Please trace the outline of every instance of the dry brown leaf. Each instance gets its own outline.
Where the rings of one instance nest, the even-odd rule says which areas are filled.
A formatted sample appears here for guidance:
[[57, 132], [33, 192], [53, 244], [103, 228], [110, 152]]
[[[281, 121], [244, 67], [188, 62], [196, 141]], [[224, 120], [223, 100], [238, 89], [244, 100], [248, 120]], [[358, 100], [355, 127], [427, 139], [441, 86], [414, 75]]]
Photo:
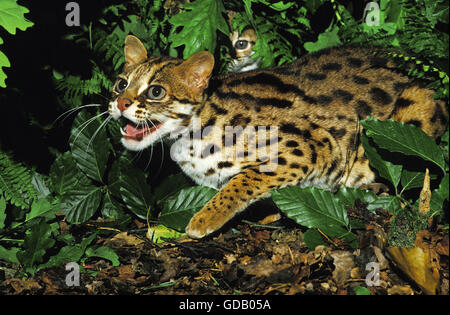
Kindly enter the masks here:
[[391, 295], [414, 295], [414, 291], [412, 290], [410, 286], [406, 285], [407, 286], [394, 285], [393, 287], [388, 289], [388, 294]]
[[436, 294], [436, 290], [439, 284], [439, 274], [438, 270], [434, 265], [429, 250], [423, 249], [419, 247], [410, 248], [390, 247], [386, 249], [399, 268], [420, 287], [421, 287], [426, 294], [432, 295]]
[[352, 253], [348, 251], [343, 251], [337, 250], [330, 253], [330, 255], [333, 259], [333, 263], [335, 267], [334, 272], [333, 270], [332, 276], [335, 281], [339, 286], [343, 285], [346, 280], [350, 277], [351, 270], [355, 266], [354, 257]]
[[143, 243], [144, 241], [131, 234], [127, 234], [127, 232], [122, 232], [117, 234], [112, 238], [110, 239], [105, 241], [105, 244], [109, 244], [114, 245], [118, 247], [125, 246], [136, 246]]
[[10, 285], [15, 291], [15, 293], [20, 294], [25, 291], [31, 292], [36, 291], [42, 288], [37, 281], [32, 278], [28, 279], [22, 278], [24, 279], [16, 278], [12, 278], [5, 281], [5, 285]]

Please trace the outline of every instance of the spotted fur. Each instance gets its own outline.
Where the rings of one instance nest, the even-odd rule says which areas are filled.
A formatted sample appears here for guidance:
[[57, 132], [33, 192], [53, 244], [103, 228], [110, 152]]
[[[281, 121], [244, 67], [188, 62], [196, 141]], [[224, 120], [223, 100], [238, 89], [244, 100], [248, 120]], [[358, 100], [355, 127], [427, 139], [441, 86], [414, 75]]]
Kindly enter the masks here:
[[185, 230], [191, 238], [201, 238], [220, 229], [223, 225], [253, 202], [269, 195], [269, 190], [290, 185], [311, 186], [333, 189], [343, 186], [356, 187], [373, 182], [374, 176], [360, 141], [360, 120], [372, 116], [382, 120], [391, 119], [416, 124], [432, 137], [439, 137], [447, 126], [448, 114], [444, 102], [433, 99], [433, 91], [396, 68], [396, 64], [387, 58], [374, 56], [370, 48], [338, 48], [328, 49], [306, 56], [287, 66], [210, 78], [215, 61], [209, 52], [200, 52], [185, 61], [167, 58], [148, 58], [146, 50], [137, 38], [128, 36], [125, 45], [126, 67], [115, 86], [112, 100], [109, 105], [110, 114], [115, 118], [124, 117], [128, 119], [127, 127], [123, 132], [122, 142], [127, 149], [141, 150], [164, 138], [172, 138], [171, 156], [186, 174], [199, 184], [220, 190], [192, 219]]

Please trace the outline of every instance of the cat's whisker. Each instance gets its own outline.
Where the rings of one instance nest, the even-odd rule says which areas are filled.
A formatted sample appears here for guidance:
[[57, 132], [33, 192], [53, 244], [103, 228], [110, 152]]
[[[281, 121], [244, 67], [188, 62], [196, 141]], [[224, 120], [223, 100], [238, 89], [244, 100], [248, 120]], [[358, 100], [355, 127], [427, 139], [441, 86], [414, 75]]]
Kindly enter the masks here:
[[[151, 146], [150, 151], [150, 153], [148, 161], [144, 169], [146, 172], [148, 169], [148, 168], [150, 165], [153, 155], [153, 150], [154, 150], [153, 146]], [[150, 127], [147, 121], [144, 121], [145, 126], [146, 130], [150, 130]]]
[[105, 111], [89, 119], [85, 122], [80, 125], [76, 130], [77, 131], [79, 131], [74, 140], [72, 141], [75, 143], [80, 135], [84, 130], [90, 124], [98, 118], [106, 114], [108, 114], [108, 111]]
[[[164, 160], [164, 147], [163, 140], [160, 134], [158, 134], [159, 140], [161, 147], [161, 160], [160, 165], [155, 177], [157, 177], [159, 174], [162, 168]], [[155, 124], [150, 120], [148, 120], [154, 128], [156, 128]], [[151, 155], [150, 159], [152, 158], [153, 152], [153, 145], [151, 151]], [[148, 126], [147, 122], [146, 120], [146, 123]]]
[[[105, 120], [105, 121], [100, 124], [100, 125], [94, 133], [89, 142], [87, 148], [89, 148], [97, 135], [100, 130], [107, 125], [107, 124], [112, 118], [112, 116], [108, 116]], [[109, 112], [103, 112], [101, 115], [102, 115]]]
[[57, 121], [64, 116], [67, 116], [62, 119], [62, 123], [66, 119], [72, 114], [81, 109], [89, 107], [99, 107], [103, 105], [101, 104], [86, 104], [88, 105], [83, 105], [69, 110], [65, 112], [60, 115], [53, 121], [52, 126], [54, 126]]

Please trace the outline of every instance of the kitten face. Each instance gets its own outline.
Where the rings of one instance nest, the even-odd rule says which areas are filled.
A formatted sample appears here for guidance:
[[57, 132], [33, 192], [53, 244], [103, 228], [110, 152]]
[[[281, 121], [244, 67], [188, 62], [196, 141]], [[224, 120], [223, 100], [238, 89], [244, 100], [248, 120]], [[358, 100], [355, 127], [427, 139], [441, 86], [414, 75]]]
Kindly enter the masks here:
[[109, 105], [109, 113], [115, 119], [123, 119], [125, 126], [121, 129], [122, 135], [121, 143], [129, 150], [141, 150], [166, 137], [176, 137], [188, 124], [194, 108], [200, 104], [203, 92], [207, 85], [214, 62], [212, 55], [207, 52], [199, 52], [186, 61], [164, 57], [147, 59], [147, 53], [141, 42], [133, 36], [128, 36], [125, 45], [125, 53], [126, 59], [125, 72], [119, 75], [113, 89], [112, 99]]

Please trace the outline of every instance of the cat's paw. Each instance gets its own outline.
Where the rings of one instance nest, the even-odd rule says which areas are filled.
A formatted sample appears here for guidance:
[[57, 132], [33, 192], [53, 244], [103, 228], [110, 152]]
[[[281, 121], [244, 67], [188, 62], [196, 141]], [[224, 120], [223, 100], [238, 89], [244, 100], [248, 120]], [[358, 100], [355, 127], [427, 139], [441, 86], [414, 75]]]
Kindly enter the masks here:
[[185, 230], [186, 233], [190, 238], [195, 239], [200, 239], [217, 230], [217, 228], [214, 228], [212, 223], [211, 225], [211, 220], [208, 220], [201, 211], [195, 215], [191, 219]]

